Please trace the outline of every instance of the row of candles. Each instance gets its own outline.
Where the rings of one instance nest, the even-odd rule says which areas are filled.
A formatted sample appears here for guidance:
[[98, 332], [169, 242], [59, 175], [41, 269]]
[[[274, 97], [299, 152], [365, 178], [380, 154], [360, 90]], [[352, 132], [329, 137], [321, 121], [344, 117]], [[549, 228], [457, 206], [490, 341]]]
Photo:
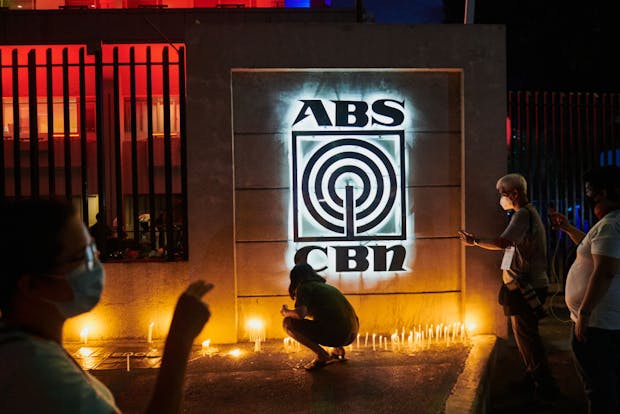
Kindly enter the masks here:
[[[396, 330], [390, 335], [381, 335], [367, 332], [363, 335], [359, 334], [354, 342], [357, 349], [372, 347], [372, 351], [389, 349], [393, 351], [422, 349], [429, 346], [433, 343], [443, 343], [447, 345], [458, 341], [462, 342], [467, 339], [468, 333], [475, 327], [459, 322], [449, 324], [433, 324], [419, 325], [408, 331], [403, 327], [400, 331]], [[254, 352], [261, 352], [261, 344], [266, 338], [265, 328], [262, 321], [253, 319], [248, 322], [248, 336], [250, 341], [254, 343]], [[292, 338], [288, 337], [283, 340], [283, 347], [287, 352], [299, 350], [300, 344]], [[84, 328], [80, 333], [81, 343], [88, 344], [89, 328]], [[152, 344], [154, 323], [152, 322], [148, 325], [147, 342]], [[210, 350], [210, 339], [202, 343], [203, 352]], [[349, 347], [353, 350], [353, 342]]]
[[[473, 326], [467, 327], [463, 323], [458, 322], [451, 324], [443, 324], [419, 326], [411, 330], [407, 334], [404, 326], [400, 331], [396, 330], [390, 335], [380, 335], [373, 333], [358, 334], [356, 340], [347, 347], [351, 352], [354, 348], [354, 343], [356, 349], [368, 349], [371, 347], [373, 351], [381, 350], [404, 351], [409, 351], [428, 348], [433, 344], [443, 344], [447, 345], [458, 342], [465, 342], [469, 336], [468, 332], [473, 331]], [[286, 352], [299, 351], [300, 344], [292, 338], [288, 337], [283, 339], [283, 345]]]

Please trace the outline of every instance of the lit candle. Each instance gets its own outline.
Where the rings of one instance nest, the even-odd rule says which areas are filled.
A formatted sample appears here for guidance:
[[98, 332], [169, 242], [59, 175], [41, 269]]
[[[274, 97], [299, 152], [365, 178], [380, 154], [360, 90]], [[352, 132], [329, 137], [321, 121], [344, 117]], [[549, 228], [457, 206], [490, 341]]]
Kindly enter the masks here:
[[80, 338], [82, 342], [82, 343], [87, 344], [88, 342], [88, 338], [89, 330], [88, 328], [84, 328], [80, 333]]
[[368, 342], [369, 333], [367, 331], [365, 335], [365, 340], [364, 344], [365, 348], [367, 348]]
[[398, 347], [399, 349], [399, 338], [398, 331], [394, 331], [396, 332], [391, 336], [391, 341], [392, 351], [395, 351]]
[[376, 335], [374, 332], [372, 335], [372, 343], [373, 351], [376, 351], [375, 343], [375, 339]]
[[357, 337], [357, 349], [360, 349], [360, 335], [358, 332]]
[[127, 353], [126, 356], [126, 369], [128, 373], [130, 370], [130, 354], [132, 353]]
[[382, 348], [382, 335], [380, 335], [379, 338], [379, 348]]
[[147, 341], [149, 344], [152, 343], [153, 332], [154, 322], [151, 322], [148, 327], [148, 330]]
[[248, 321], [249, 339], [254, 342], [254, 351], [258, 353], [261, 349], [261, 341], [265, 339], [266, 335], [265, 334], [265, 329], [263, 321], [258, 319], [252, 319]]

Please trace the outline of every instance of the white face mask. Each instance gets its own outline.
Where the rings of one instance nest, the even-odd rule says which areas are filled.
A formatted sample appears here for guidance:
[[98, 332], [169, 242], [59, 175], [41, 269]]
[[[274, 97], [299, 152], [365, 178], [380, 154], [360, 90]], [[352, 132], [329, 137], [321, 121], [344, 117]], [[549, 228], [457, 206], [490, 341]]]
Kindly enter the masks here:
[[500, 200], [500, 204], [503, 209], [506, 210], [510, 210], [514, 209], [514, 205], [512, 201], [509, 197], [505, 196], [501, 196]]
[[59, 312], [67, 319], [90, 311], [95, 307], [100, 300], [103, 288], [105, 273], [102, 265], [98, 259], [94, 259], [90, 268], [84, 263], [67, 275], [66, 278], [73, 292], [73, 298], [69, 301], [61, 302], [46, 300], [55, 305]]

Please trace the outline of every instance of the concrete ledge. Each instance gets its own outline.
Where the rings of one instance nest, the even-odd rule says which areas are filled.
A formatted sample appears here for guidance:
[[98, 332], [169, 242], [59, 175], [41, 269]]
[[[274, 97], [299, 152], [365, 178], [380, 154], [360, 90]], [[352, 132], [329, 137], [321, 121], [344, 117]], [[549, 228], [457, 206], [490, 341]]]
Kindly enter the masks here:
[[492, 356], [495, 350], [496, 336], [492, 335], [477, 335], [472, 338], [473, 345], [465, 363], [464, 369], [459, 376], [446, 402], [445, 411], [446, 414], [474, 414], [485, 413], [487, 409], [489, 393], [489, 375]]

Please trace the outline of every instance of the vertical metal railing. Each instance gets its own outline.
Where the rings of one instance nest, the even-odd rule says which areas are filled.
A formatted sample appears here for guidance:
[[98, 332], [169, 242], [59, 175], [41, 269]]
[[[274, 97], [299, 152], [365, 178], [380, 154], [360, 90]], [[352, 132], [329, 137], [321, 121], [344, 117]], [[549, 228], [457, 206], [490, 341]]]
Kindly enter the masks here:
[[48, 48], [46, 51], [46, 71], [47, 111], [48, 151], [48, 156], [47, 160], [48, 166], [47, 170], [49, 193], [50, 197], [55, 197], [56, 193], [55, 166], [55, 154], [54, 131], [54, 111], [53, 76], [52, 49]]
[[181, 181], [182, 207], [182, 213], [183, 217], [182, 226], [183, 231], [182, 238], [182, 242], [185, 247], [184, 256], [187, 257], [189, 253], [188, 232], [188, 212], [187, 189], [187, 141], [186, 118], [186, 96], [185, 92], [186, 88], [185, 59], [185, 50], [182, 46], [179, 50], [179, 63], [178, 67], [179, 73], [179, 121], [181, 168]]
[[13, 115], [13, 164], [14, 186], [14, 194], [16, 198], [20, 198], [22, 194], [21, 189], [21, 173], [20, 128], [19, 93], [19, 66], [17, 50], [13, 50], [12, 57], [12, 91], [13, 97], [12, 101]]
[[69, 103], [70, 99], [69, 88], [69, 60], [68, 49], [64, 48], [62, 52], [63, 94], [63, 125], [64, 147], [64, 171], [65, 187], [64, 191], [66, 197], [70, 202], [72, 198], [72, 163], [71, 150], [70, 127], [70, 107]]
[[4, 198], [6, 193], [5, 184], [6, 177], [5, 170], [5, 149], [4, 116], [3, 104], [4, 100], [3, 95], [3, 70], [2, 55], [0, 52], [0, 198]]
[[[85, 225], [91, 223], [89, 197], [98, 197], [98, 215], [107, 227], [116, 217], [116, 244], [117, 254], [107, 258], [123, 260], [136, 258], [135, 250], [147, 248], [143, 258], [174, 260], [187, 258], [187, 156], [185, 75], [185, 49], [175, 47], [176, 56], [171, 56], [170, 46], [156, 47], [159, 52], [154, 58], [152, 47], [137, 45], [123, 48], [122, 56], [118, 46], [95, 48], [88, 56], [84, 47], [50, 47], [43, 49], [24, 47], [0, 48], [0, 194], [0, 198], [41, 197], [63, 197], [80, 208]], [[55, 145], [55, 136], [59, 136], [59, 154]], [[110, 201], [114, 202], [110, 212], [106, 211]], [[130, 224], [131, 228], [124, 232], [124, 224]], [[20, 146], [27, 138], [28, 146]]]
[[148, 180], [149, 184], [148, 207], [150, 218], [149, 240], [150, 238], [151, 249], [157, 248], [156, 233], [156, 221], [155, 196], [154, 160], [153, 124], [153, 109], [152, 64], [151, 47], [149, 46], [146, 51], [146, 78], [147, 82], [146, 86], [147, 94], [147, 141], [148, 163]]
[[31, 50], [28, 54], [28, 106], [29, 120], [30, 166], [30, 193], [32, 197], [39, 197], [39, 150], [38, 141], [39, 139], [37, 117], [37, 87], [36, 58], [35, 51]]
[[[116, 219], [116, 230], [118, 241], [124, 239], [124, 221], [122, 172], [121, 123], [120, 119], [121, 115], [120, 80], [119, 50], [117, 46], [113, 50], [113, 113], [114, 111], [113, 120], [114, 165], [116, 209], [115, 213]], [[119, 245], [119, 249], [123, 248]]]
[[167, 47], [163, 49], [162, 58], [162, 68], [163, 74], [162, 78], [163, 96], [163, 114], [164, 150], [165, 198], [165, 208], [164, 217], [166, 237], [167, 252], [167, 256], [170, 261], [174, 258], [174, 249], [171, 247], [175, 245], [174, 236], [174, 229], [173, 225], [174, 221], [173, 212], [172, 189], [172, 164], [171, 145], [170, 104], [170, 68], [169, 51]]
[[81, 170], [81, 193], [82, 215], [83, 221], [87, 227], [89, 225], [88, 184], [88, 151], [87, 134], [86, 121], [87, 117], [86, 98], [86, 70], [85, 51], [82, 47], [79, 52], [79, 123]]
[[136, 69], [135, 48], [131, 46], [130, 53], [130, 92], [131, 134], [131, 166], [132, 188], [132, 201], [133, 237], [137, 243], [140, 239], [139, 204], [138, 196], [139, 192], [138, 185], [138, 149], [137, 126], [136, 81]]
[[508, 95], [508, 112], [511, 128], [508, 143], [509, 171], [522, 173], [528, 180], [529, 197], [539, 210], [547, 226], [551, 266], [557, 271], [557, 282], [562, 283], [569, 264], [574, 255], [574, 245], [562, 234], [552, 227], [548, 219], [548, 210], [552, 208], [567, 215], [574, 224], [586, 232], [593, 224], [592, 211], [584, 206], [584, 189], [583, 174], [595, 166], [612, 164], [618, 166], [620, 153], [619, 144], [620, 124], [619, 97], [615, 92], [602, 94], [566, 92], [510, 91]]

